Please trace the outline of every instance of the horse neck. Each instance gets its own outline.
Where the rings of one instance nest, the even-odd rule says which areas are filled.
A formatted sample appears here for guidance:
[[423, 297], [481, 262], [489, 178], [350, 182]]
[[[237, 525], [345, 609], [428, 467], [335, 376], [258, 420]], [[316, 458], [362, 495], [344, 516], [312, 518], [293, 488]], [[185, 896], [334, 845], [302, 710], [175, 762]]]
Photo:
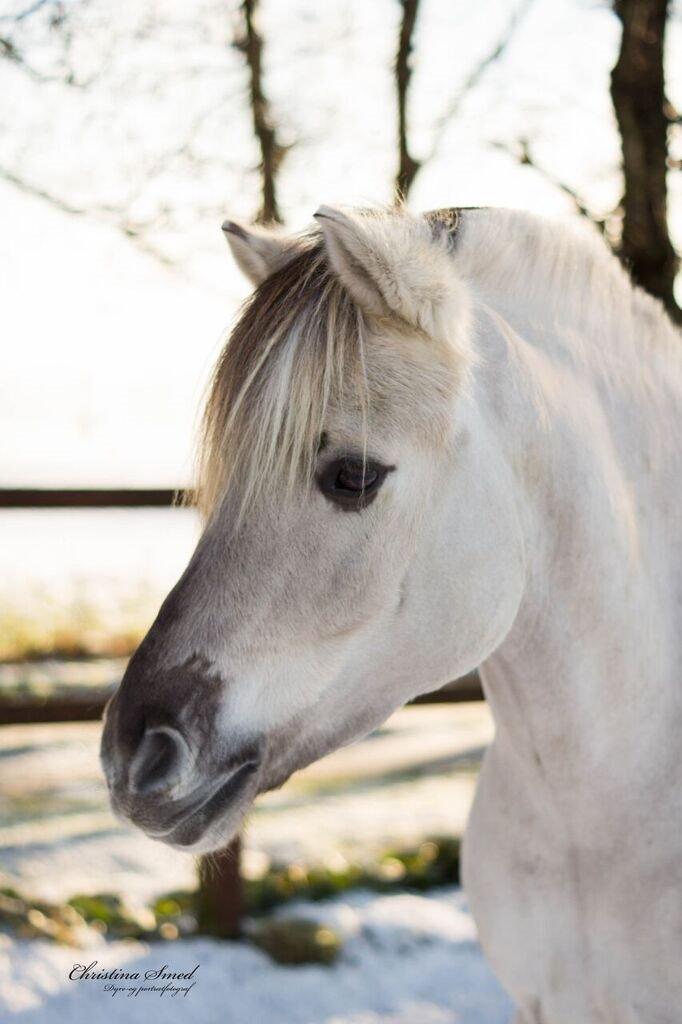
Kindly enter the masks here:
[[670, 416], [673, 395], [657, 380], [637, 384], [638, 365], [631, 365], [632, 387], [609, 388], [601, 366], [577, 353], [571, 358], [571, 345], [580, 343], [569, 328], [541, 344], [526, 342], [497, 314], [489, 310], [482, 316], [484, 357], [478, 383], [479, 397], [513, 468], [524, 529], [526, 553], [526, 588], [514, 625], [505, 640], [481, 669], [502, 744], [509, 742], [516, 756], [558, 763], [562, 773], [589, 772], [607, 748], [610, 755], [631, 757], [660, 744], [663, 734], [678, 721], [680, 655], [674, 618], [682, 593], [677, 567], [682, 561], [672, 491], [681, 471], [679, 444], [663, 437], [661, 422]]

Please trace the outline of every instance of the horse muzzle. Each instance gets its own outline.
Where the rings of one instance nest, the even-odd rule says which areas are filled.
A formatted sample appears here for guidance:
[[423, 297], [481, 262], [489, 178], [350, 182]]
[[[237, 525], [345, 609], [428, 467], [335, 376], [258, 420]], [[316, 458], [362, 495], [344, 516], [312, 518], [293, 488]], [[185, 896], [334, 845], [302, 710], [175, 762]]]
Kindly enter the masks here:
[[193, 737], [178, 723], [171, 722], [166, 713], [163, 723], [153, 719], [131, 731], [125, 715], [121, 716], [120, 691], [108, 705], [101, 745], [101, 759], [113, 811], [121, 819], [135, 825], [151, 837], [178, 848], [194, 852], [204, 852], [224, 846], [236, 831], [244, 814], [257, 794], [262, 757], [259, 744], [253, 741], [243, 744], [221, 741], [219, 736], [202, 733]]

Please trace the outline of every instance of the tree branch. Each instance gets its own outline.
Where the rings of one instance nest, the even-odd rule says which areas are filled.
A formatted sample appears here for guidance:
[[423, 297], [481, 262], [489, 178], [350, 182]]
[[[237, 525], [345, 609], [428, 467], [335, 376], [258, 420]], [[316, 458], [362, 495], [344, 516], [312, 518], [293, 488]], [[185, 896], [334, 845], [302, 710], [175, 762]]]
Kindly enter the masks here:
[[490, 67], [502, 57], [508, 48], [517, 30], [528, 13], [535, 0], [522, 0], [513, 13], [502, 35], [493, 49], [488, 52], [470, 72], [459, 91], [452, 99], [436, 122], [431, 149], [422, 162], [422, 165], [434, 159], [439, 149], [448, 126], [452, 119], [457, 115], [464, 100], [470, 92], [474, 90]]
[[64, 82], [67, 81], [60, 76], [54, 75], [47, 75], [34, 68], [26, 59], [10, 38], [3, 35], [0, 39], [0, 58], [5, 58], [20, 68], [36, 81], [43, 82]]
[[96, 76], [92, 76], [88, 81], [77, 81], [72, 68], [67, 66], [67, 58], [71, 40], [71, 33], [67, 14], [60, 0], [40, 0], [17, 14], [0, 16], [0, 22], [10, 22], [17, 25], [50, 3], [54, 9], [50, 22], [50, 28], [52, 32], [59, 30], [64, 48], [63, 61], [65, 68], [64, 73], [52, 74], [39, 70], [28, 61], [22, 51], [8, 34], [0, 36], [0, 57], [10, 61], [25, 72], [36, 82], [45, 83], [57, 82], [75, 88], [86, 88]]
[[36, 1], [23, 10], [14, 14], [6, 14], [0, 15], [0, 21], [4, 21], [19, 22], [29, 17], [48, 4], [57, 2], [57, 0], [34, 0]]
[[528, 140], [520, 138], [516, 147], [502, 142], [494, 142], [493, 146], [513, 157], [520, 165], [529, 167], [541, 175], [547, 182], [567, 196], [573, 204], [576, 212], [592, 223], [603, 235], [607, 235], [607, 227], [610, 221], [619, 211], [617, 209], [602, 217], [594, 213], [580, 194], [565, 182], [537, 163], [532, 155]]
[[144, 236], [144, 230], [141, 225], [134, 223], [125, 217], [120, 210], [112, 206], [103, 205], [86, 208], [74, 205], [53, 193], [47, 191], [27, 181], [11, 170], [0, 165], [0, 178], [26, 194], [48, 203], [55, 208], [71, 216], [84, 217], [97, 217], [114, 227], [143, 251], [166, 266], [174, 266], [173, 260], [150, 244]]

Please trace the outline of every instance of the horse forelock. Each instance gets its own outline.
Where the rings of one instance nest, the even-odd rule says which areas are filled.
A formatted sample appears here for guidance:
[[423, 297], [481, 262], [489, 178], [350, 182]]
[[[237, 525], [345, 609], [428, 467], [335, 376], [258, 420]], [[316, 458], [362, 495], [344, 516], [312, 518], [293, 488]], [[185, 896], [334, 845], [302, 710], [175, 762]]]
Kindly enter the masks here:
[[296, 239], [291, 260], [260, 284], [244, 304], [215, 368], [205, 408], [199, 450], [196, 501], [204, 516], [209, 517], [227, 487], [235, 482], [243, 512], [266, 484], [290, 491], [297, 480], [311, 477], [328, 404], [343, 391], [354, 395], [364, 409], [368, 400], [364, 350], [366, 329], [362, 313], [329, 268], [320, 233], [311, 232]]

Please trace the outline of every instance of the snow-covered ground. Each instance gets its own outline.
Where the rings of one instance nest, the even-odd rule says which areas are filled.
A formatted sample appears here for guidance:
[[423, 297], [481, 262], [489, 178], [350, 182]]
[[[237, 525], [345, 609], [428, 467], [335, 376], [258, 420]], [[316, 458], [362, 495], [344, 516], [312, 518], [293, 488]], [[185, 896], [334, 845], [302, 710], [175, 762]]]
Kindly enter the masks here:
[[[486, 704], [416, 706], [396, 712], [372, 737], [335, 753], [293, 777], [282, 789], [258, 799], [245, 834], [244, 870], [256, 875], [267, 860], [333, 863], [340, 855], [356, 860], [392, 845], [415, 845], [430, 835], [457, 835], [463, 831], [472, 797], [481, 753], [492, 737], [492, 721]], [[0, 785], [4, 798], [0, 806], [0, 879], [44, 900], [66, 900], [78, 892], [116, 891], [138, 906], [161, 892], [194, 886], [197, 874], [192, 858], [153, 841], [117, 821], [110, 812], [98, 759], [100, 725], [93, 723], [6, 727], [0, 730]]]
[[[42, 942], [17, 942], [0, 936], [0, 1019], [23, 1024], [60, 1024], [64, 1021], [147, 1024], [153, 1014], [161, 1015], [165, 1024], [347, 1024], [509, 1024], [513, 1008], [492, 975], [477, 946], [474, 926], [460, 890], [443, 889], [424, 896], [401, 894], [387, 897], [358, 892], [339, 900], [288, 907], [286, 914], [320, 921], [336, 929], [345, 939], [341, 956], [333, 967], [313, 965], [285, 967], [274, 964], [264, 953], [244, 943], [222, 943], [197, 939], [150, 946], [135, 942], [97, 943], [84, 950], [72, 950]], [[141, 986], [161, 985], [160, 981], [144, 980], [144, 972], [156, 972], [165, 965], [169, 972], [190, 972], [199, 965], [192, 978], [195, 986], [186, 993], [135, 991]], [[68, 979], [75, 964], [87, 965], [97, 960], [94, 970], [136, 972], [141, 978], [117, 981]], [[175, 981], [177, 988], [190, 986], [191, 981]]]
[[[150, 1014], [161, 1013], [165, 1021], [231, 1024], [507, 1024], [511, 1009], [477, 947], [474, 926], [460, 890], [449, 888], [421, 896], [404, 893], [390, 896], [353, 892], [335, 901], [287, 906], [281, 914], [317, 919], [342, 933], [344, 949], [335, 966], [282, 967], [248, 943], [220, 943], [198, 938], [148, 946], [137, 942], [106, 942], [95, 935], [87, 949], [75, 950], [40, 941], [18, 941], [0, 934], [0, 1021], [21, 1024], [59, 1024], [63, 1021], [147, 1023]], [[344, 855], [355, 858], [389, 845], [418, 842], [430, 834], [457, 834], [464, 828], [481, 752], [491, 739], [492, 725], [486, 704], [415, 707], [401, 710], [368, 740], [339, 751], [296, 776], [282, 790], [259, 799], [246, 834], [243, 871], [255, 875], [272, 859], [330, 862]], [[78, 892], [119, 891], [131, 907], [138, 907], [157, 893], [196, 885], [194, 860], [152, 841], [114, 820], [108, 809], [97, 760], [98, 725], [87, 723], [58, 726], [7, 727], [0, 732], [0, 774], [6, 799], [0, 809], [0, 880], [44, 899], [64, 900]], [[102, 968], [142, 973], [167, 965], [170, 971], [189, 971], [198, 963], [194, 987], [187, 996], [142, 992], [136, 997], [104, 990], [105, 982], [68, 979], [74, 963], [89, 964], [95, 959]]]

